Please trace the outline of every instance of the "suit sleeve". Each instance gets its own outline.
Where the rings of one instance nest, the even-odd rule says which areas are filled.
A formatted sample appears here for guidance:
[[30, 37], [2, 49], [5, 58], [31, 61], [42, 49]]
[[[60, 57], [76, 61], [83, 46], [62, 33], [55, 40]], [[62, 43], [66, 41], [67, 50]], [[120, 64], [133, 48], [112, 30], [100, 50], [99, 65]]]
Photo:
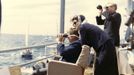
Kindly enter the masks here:
[[[112, 25], [119, 25], [120, 27], [121, 21], [121, 15], [118, 13], [116, 13], [107, 17], [107, 20], [112, 21], [112, 23], [117, 23]], [[116, 26], [117, 28], [119, 27], [117, 26]]]
[[96, 21], [98, 25], [104, 25], [104, 21], [106, 20], [103, 20], [101, 16], [96, 16]]
[[88, 45], [86, 37], [87, 37], [86, 32], [86, 28], [85, 30], [84, 26], [82, 26], [80, 27], [80, 31], [81, 39], [80, 37], [82, 45]]
[[[72, 54], [73, 53], [77, 52], [74, 50], [79, 50], [75, 48], [80, 48], [76, 46], [78, 45], [75, 44], [71, 45], [65, 47], [64, 44], [58, 44], [57, 47], [57, 49], [61, 56], [66, 56], [67, 54], [67, 56]], [[80, 47], [81, 47], [81, 46], [80, 45]]]

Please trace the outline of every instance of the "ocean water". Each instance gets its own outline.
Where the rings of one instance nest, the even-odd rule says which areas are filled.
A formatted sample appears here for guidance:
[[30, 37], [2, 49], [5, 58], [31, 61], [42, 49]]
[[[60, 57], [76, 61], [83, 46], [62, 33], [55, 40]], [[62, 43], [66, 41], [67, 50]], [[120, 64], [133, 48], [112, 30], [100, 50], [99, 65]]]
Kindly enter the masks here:
[[[0, 50], [14, 49], [15, 48], [25, 47], [25, 35], [11, 34], [4, 34], [0, 35]], [[12, 52], [0, 53], [0, 61], [1, 59], [0, 63], [0, 67], [10, 66], [20, 64], [31, 61], [31, 60], [26, 60], [22, 59], [21, 56], [21, 55], [23, 51], [14, 51], [16, 52]], [[55, 38], [54, 36], [42, 35], [29, 35], [28, 45], [30, 46], [39, 45], [45, 44], [53, 42], [55, 42]], [[31, 59], [33, 60], [43, 56], [46, 54], [49, 54], [53, 52], [54, 49], [55, 51], [55, 48], [53, 47], [47, 47], [45, 48], [35, 48], [31, 49], [33, 55], [33, 59]], [[45, 50], [46, 48], [46, 52]]]

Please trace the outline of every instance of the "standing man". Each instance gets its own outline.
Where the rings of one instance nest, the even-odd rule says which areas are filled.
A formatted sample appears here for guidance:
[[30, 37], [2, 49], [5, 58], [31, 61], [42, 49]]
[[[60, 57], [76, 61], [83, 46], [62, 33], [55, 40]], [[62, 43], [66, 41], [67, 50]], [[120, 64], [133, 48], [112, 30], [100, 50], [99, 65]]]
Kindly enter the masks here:
[[120, 37], [119, 33], [121, 22], [121, 15], [120, 14], [116, 12], [117, 8], [117, 4], [113, 3], [109, 3], [106, 7], [107, 7], [107, 12], [104, 12], [108, 14], [105, 16], [105, 19], [102, 19], [103, 12], [103, 8], [101, 11], [99, 8], [99, 16], [96, 17], [97, 24], [99, 25], [103, 25], [104, 23], [104, 31], [111, 37], [113, 41], [115, 46], [118, 47], [120, 46]]
[[94, 49], [96, 53], [96, 59], [95, 66], [94, 75], [119, 75], [118, 71], [117, 60], [115, 47], [113, 43], [112, 42], [111, 38], [102, 30], [96, 26], [88, 23], [87, 22], [83, 22], [85, 21], [85, 17], [82, 15], [77, 15], [79, 16], [74, 16], [71, 20], [72, 24], [73, 22], [73, 27], [79, 30], [80, 35], [81, 39], [80, 37], [82, 45], [87, 45], [94, 48]]
[[[81, 43], [79, 39], [79, 37], [78, 30], [74, 29], [75, 28], [70, 28], [68, 37], [66, 34], [66, 36], [62, 34], [60, 35], [58, 35], [58, 42], [57, 49], [60, 54], [62, 57], [62, 61], [64, 61], [74, 63], [76, 62], [78, 58], [82, 48], [81, 47]], [[70, 43], [68, 46], [65, 46], [64, 43], [65, 38], [69, 38], [68, 39]]]

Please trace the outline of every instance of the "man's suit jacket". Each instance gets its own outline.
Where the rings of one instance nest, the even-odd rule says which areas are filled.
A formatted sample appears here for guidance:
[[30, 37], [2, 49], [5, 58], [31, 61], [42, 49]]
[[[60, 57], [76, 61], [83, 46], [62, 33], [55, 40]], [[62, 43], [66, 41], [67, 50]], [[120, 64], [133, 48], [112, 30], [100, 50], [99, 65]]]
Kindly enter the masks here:
[[94, 25], [87, 23], [85, 23], [81, 25], [80, 28], [80, 32], [82, 45], [90, 45], [88, 46], [92, 47], [96, 50], [100, 49], [98, 48], [101, 47], [101, 45], [103, 45], [106, 41], [110, 39], [110, 37], [102, 30], [98, 27]]
[[92, 25], [88, 23], [85, 23], [81, 25], [80, 28], [80, 33], [81, 37], [82, 45], [87, 45], [94, 48], [94, 49], [96, 53], [96, 58], [95, 62], [96, 60], [95, 66], [94, 75], [119, 75], [118, 73], [117, 60], [115, 47], [112, 40], [111, 39], [108, 35], [107, 33], [106, 33], [98, 27], [94, 25]]
[[119, 46], [120, 40], [119, 32], [121, 23], [121, 15], [120, 14], [115, 12], [116, 13], [109, 14], [107, 13], [106, 17], [105, 15], [106, 19], [103, 20], [101, 17], [102, 16], [97, 16], [96, 19], [97, 24], [100, 25], [104, 25], [104, 30], [113, 40], [115, 46]]
[[57, 45], [57, 49], [60, 54], [63, 58], [62, 60], [68, 62], [70, 62], [75, 63], [77, 60], [82, 48], [81, 47], [81, 42], [78, 40], [70, 44], [68, 45], [70, 46], [66, 46], [63, 44], [59, 44]]

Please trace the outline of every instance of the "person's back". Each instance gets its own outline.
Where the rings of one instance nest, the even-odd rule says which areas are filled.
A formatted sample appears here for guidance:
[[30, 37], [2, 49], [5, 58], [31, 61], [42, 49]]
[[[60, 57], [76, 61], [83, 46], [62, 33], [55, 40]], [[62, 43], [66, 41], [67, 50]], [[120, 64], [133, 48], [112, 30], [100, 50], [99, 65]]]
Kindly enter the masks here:
[[[81, 25], [80, 28], [81, 36], [86, 36], [84, 37], [88, 39], [80, 39], [82, 40], [82, 44], [87, 44], [91, 46], [93, 46], [93, 48], [97, 50], [98, 48], [108, 40], [110, 39], [108, 35], [106, 33], [96, 26], [88, 23], [85, 23]], [[86, 33], [87, 34], [84, 33], [85, 31]]]
[[85, 23], [80, 26], [80, 30], [82, 45], [87, 45], [91, 47], [92, 45], [96, 53], [96, 59], [95, 68], [94, 75], [118, 75], [118, 70], [117, 63], [116, 52], [115, 47], [112, 40], [106, 33], [96, 26], [86, 23]]

